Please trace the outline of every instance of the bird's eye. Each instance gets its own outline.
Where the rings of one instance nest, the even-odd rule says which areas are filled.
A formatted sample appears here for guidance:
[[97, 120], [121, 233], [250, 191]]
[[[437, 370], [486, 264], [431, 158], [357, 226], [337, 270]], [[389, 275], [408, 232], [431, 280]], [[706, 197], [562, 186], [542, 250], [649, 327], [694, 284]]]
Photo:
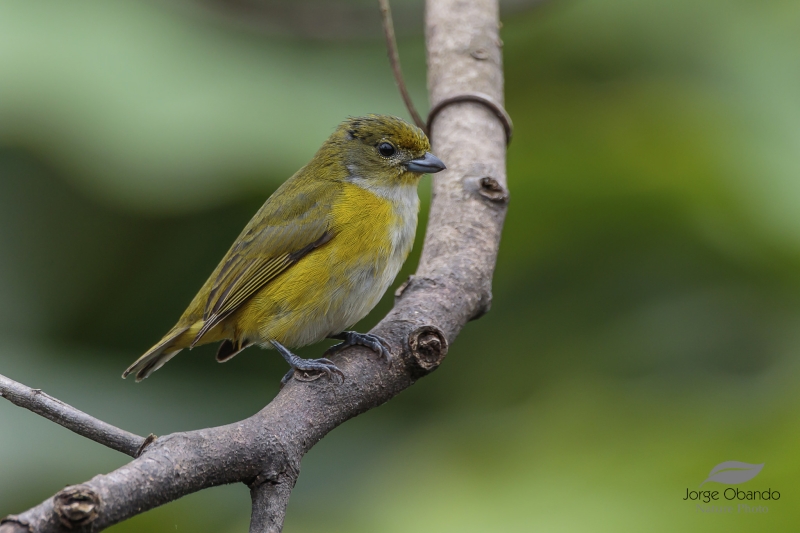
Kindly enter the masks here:
[[389, 157], [395, 154], [396, 149], [393, 145], [387, 142], [383, 142], [378, 145], [378, 150], [381, 155], [385, 157]]

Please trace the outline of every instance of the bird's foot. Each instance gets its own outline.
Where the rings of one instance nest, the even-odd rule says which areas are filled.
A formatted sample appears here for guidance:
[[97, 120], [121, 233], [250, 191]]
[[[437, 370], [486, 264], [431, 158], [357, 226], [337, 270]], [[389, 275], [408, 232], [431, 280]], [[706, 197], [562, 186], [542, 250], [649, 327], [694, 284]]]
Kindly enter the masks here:
[[344, 341], [329, 348], [324, 355], [333, 354], [349, 346], [358, 345], [368, 347], [383, 357], [391, 367], [392, 361], [392, 355], [390, 346], [388, 342], [380, 336], [372, 334], [363, 334], [352, 331], [347, 331], [327, 337]]
[[272, 340], [271, 343], [292, 368], [281, 380], [281, 386], [285, 385], [292, 377], [296, 377], [300, 381], [313, 381], [318, 379], [326, 374], [332, 381], [337, 374], [344, 381], [344, 374], [333, 362], [326, 358], [314, 359], [304, 359], [294, 354], [282, 345], [276, 341]]

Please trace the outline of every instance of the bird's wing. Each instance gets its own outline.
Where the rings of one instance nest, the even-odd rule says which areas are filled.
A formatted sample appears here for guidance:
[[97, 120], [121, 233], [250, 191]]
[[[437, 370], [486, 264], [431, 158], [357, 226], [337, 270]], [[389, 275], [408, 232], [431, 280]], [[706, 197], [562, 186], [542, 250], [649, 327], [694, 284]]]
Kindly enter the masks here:
[[275, 192], [248, 224], [202, 291], [208, 294], [202, 316], [204, 323], [191, 345], [196, 344], [202, 336], [226, 318], [265, 286], [309, 253], [330, 241], [334, 235], [330, 227], [330, 214], [333, 195], [330, 184], [306, 185], [300, 191], [295, 180], [290, 180]]

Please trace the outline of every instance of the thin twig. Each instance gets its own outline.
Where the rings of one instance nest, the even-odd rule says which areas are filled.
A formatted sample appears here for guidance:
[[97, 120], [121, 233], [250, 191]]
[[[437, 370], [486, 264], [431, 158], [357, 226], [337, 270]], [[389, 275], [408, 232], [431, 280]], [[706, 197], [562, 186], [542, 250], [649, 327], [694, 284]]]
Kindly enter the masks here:
[[135, 457], [148, 439], [125, 431], [93, 417], [52, 397], [38, 389], [33, 389], [8, 378], [0, 374], [0, 395], [19, 407], [23, 407], [52, 421], [80, 435], [130, 456]]
[[427, 134], [428, 133], [426, 124], [417, 111], [409, 94], [402, 74], [390, 7], [388, 0], [379, 0], [383, 27], [387, 45], [387, 50], [390, 62], [396, 82], [402, 98], [415, 124]]

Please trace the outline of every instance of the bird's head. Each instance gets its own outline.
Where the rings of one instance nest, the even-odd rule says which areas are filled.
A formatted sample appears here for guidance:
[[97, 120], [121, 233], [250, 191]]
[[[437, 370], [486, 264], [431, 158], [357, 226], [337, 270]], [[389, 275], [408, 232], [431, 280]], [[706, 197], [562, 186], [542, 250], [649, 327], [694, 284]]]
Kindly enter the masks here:
[[366, 115], [368, 116], [350, 118], [342, 123], [326, 144], [339, 153], [349, 178], [380, 187], [404, 185], [415, 185], [423, 174], [440, 172], [446, 168], [443, 162], [429, 152], [430, 146], [428, 138], [421, 129], [397, 117], [382, 115]]

